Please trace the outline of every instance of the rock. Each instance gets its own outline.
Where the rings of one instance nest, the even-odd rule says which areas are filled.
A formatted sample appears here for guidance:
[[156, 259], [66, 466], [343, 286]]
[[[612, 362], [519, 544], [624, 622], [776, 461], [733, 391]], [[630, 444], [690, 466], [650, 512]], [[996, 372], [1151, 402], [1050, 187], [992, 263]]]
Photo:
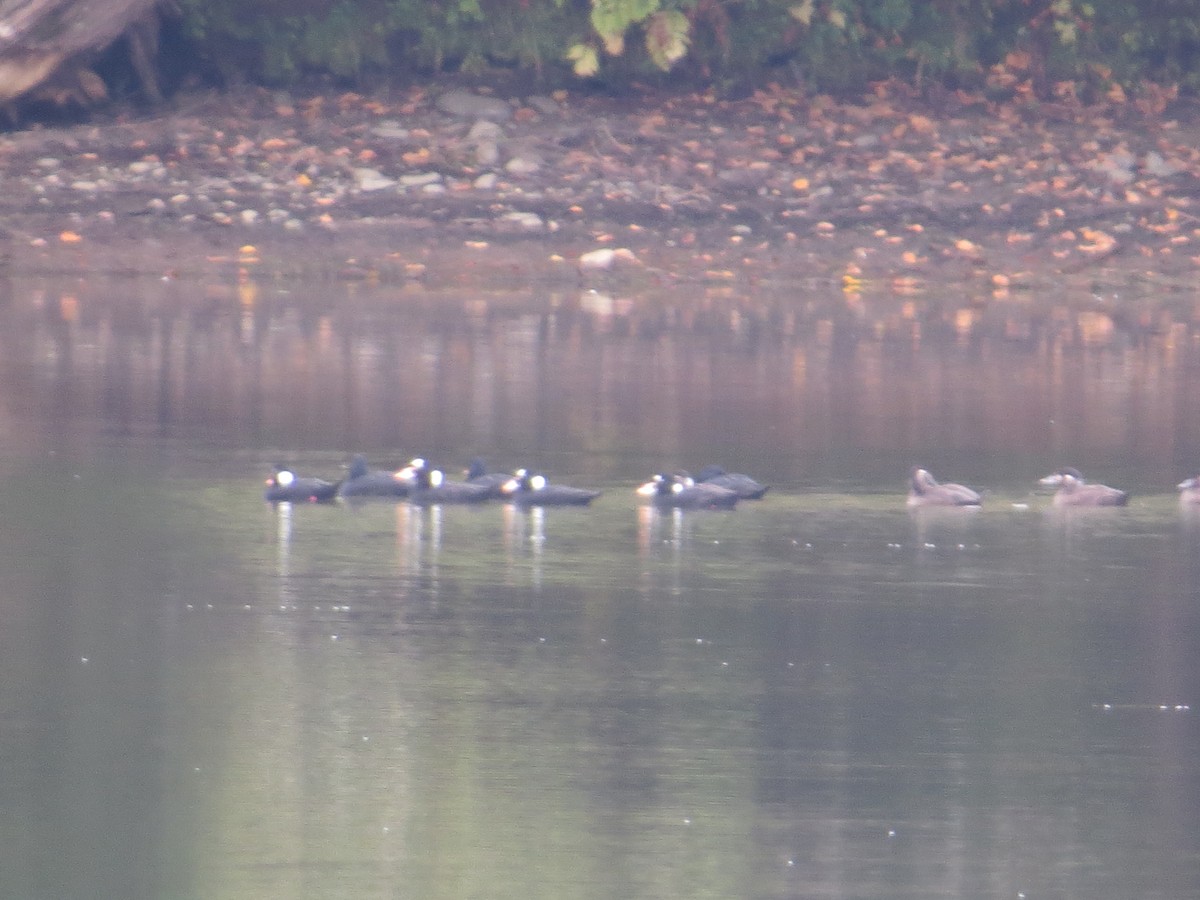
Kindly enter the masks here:
[[530, 155], [522, 155], [511, 158], [505, 166], [505, 171], [514, 175], [530, 175], [539, 171], [543, 165], [542, 161], [537, 157]]
[[243, 209], [240, 214], [241, 222], [246, 225], [252, 225], [256, 223], [259, 217], [259, 213], [253, 209]]
[[1127, 150], [1121, 148], [1102, 156], [1090, 164], [1092, 168], [1106, 177], [1114, 184], [1119, 185], [1127, 184], [1133, 180], [1136, 158]]
[[1158, 151], [1151, 151], [1146, 153], [1143, 159], [1142, 167], [1146, 174], [1156, 178], [1171, 177], [1183, 171], [1183, 167], [1179, 163], [1165, 159]]
[[601, 248], [596, 250], [586, 252], [579, 257], [578, 265], [581, 270], [609, 270], [618, 262], [639, 263], [638, 257], [626, 248]]
[[353, 174], [356, 185], [360, 191], [369, 192], [397, 186], [397, 181], [384, 175], [374, 168], [354, 168]]
[[435, 104], [440, 111], [454, 116], [464, 118], [483, 119], [500, 122], [508, 120], [512, 115], [512, 107], [505, 101], [497, 98], [482, 96], [459, 90], [453, 90], [439, 96]]
[[384, 120], [374, 125], [371, 129], [371, 133], [379, 138], [398, 140], [405, 140], [409, 138], [410, 134], [409, 130], [393, 120]]
[[552, 98], [542, 95], [534, 95], [526, 98], [525, 103], [544, 115], [551, 115], [559, 113], [561, 110], [559, 103]]
[[494, 173], [484, 173], [476, 178], [473, 183], [474, 188], [482, 190], [489, 190], [494, 189], [498, 181], [498, 176]]
[[489, 141], [483, 141], [476, 146], [475, 153], [476, 164], [481, 166], [488, 167], [496, 165], [499, 161], [500, 157], [500, 151], [498, 146], [495, 142]]
[[755, 188], [767, 178], [768, 172], [747, 168], [731, 168], [718, 171], [716, 177], [722, 183], [728, 186], [740, 188]]
[[517, 230], [528, 231], [542, 231], [546, 224], [540, 215], [531, 212], [514, 210], [503, 214], [499, 218], [499, 222], [514, 226]]
[[502, 139], [504, 135], [503, 129], [496, 122], [483, 119], [475, 121], [465, 137], [468, 142], [476, 143], [484, 141], [496, 142]]
[[404, 188], [423, 187], [438, 183], [442, 180], [442, 176], [436, 172], [417, 172], [400, 176], [397, 183]]

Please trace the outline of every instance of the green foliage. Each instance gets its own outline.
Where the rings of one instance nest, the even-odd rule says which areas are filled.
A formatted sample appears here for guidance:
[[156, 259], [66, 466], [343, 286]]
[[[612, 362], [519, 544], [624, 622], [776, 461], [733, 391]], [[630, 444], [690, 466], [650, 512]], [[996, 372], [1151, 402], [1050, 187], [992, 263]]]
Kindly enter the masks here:
[[671, 71], [674, 77], [709, 80], [750, 74], [759, 78], [798, 78], [817, 90], [865, 90], [869, 81], [896, 77], [919, 84], [936, 81], [969, 88], [995, 84], [996, 67], [1011, 69], [1002, 84], [1027, 84], [1030, 91], [1049, 96], [1071, 81], [1103, 92], [1113, 85], [1132, 87], [1150, 79], [1200, 90], [1200, 16], [1183, 0], [727, 0], [259, 0], [178, 0], [184, 28], [196, 51], [226, 78], [287, 83], [314, 73], [354, 81], [369, 75], [504, 66], [534, 70], [541, 74], [630, 78]]

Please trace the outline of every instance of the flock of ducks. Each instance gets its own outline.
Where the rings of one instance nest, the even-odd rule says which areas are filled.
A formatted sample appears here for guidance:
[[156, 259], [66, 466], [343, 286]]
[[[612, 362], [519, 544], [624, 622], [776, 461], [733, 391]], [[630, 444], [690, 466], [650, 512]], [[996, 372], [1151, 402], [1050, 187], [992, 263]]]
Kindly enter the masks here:
[[[364, 455], [354, 455], [344, 477], [336, 481], [300, 475], [280, 463], [266, 482], [265, 499], [271, 503], [326, 503], [341, 499], [383, 498], [404, 499], [418, 504], [479, 503], [498, 498], [523, 506], [585, 506], [601, 495], [599, 491], [552, 483], [544, 476], [523, 468], [511, 473], [489, 472], [483, 460], [473, 460], [461, 481], [448, 480], [442, 470], [431, 467], [424, 458], [416, 458], [398, 471], [371, 469]], [[740, 500], [759, 500], [769, 489], [745, 474], [727, 472], [719, 466], [708, 466], [694, 478], [685, 472], [657, 474], [635, 492], [661, 506], [675, 508], [732, 508]]]
[[[1129, 492], [1105, 485], [1087, 482], [1078, 469], [1066, 467], [1038, 480], [1039, 485], [1056, 488], [1052, 503], [1058, 507], [1113, 507], [1126, 505], [1130, 497]], [[982, 495], [973, 489], [954, 483], [939, 483], [930, 472], [922, 468], [914, 468], [910, 478], [910, 488], [907, 502], [910, 507], [939, 506], [944, 507], [969, 507], [982, 505]], [[1186, 479], [1177, 486], [1182, 505], [1200, 507], [1200, 475]]]
[[[424, 458], [416, 458], [398, 471], [371, 469], [364, 455], [354, 455], [344, 477], [336, 481], [299, 475], [280, 463], [266, 483], [265, 498], [270, 503], [326, 503], [341, 499], [379, 498], [406, 499], [417, 504], [479, 503], [498, 498], [522, 506], [587, 506], [602, 492], [548, 482], [546, 477], [521, 468], [511, 473], [489, 472], [483, 460], [473, 460], [461, 481], [448, 480], [442, 470], [430, 466]], [[665, 508], [700, 509], [731, 509], [740, 501], [761, 499], [769, 488], [745, 474], [728, 472], [716, 465], [707, 467], [694, 477], [683, 471], [656, 474], [635, 493]], [[1040, 485], [1056, 488], [1052, 504], [1061, 507], [1098, 507], [1125, 506], [1130, 493], [1107, 485], [1088, 483], [1077, 469], [1067, 467], [1038, 480]], [[911, 472], [907, 503], [909, 507], [981, 507], [984, 498], [978, 491], [957, 483], [939, 483], [927, 469], [916, 467]], [[1178, 484], [1182, 504], [1200, 506], [1200, 475]]]

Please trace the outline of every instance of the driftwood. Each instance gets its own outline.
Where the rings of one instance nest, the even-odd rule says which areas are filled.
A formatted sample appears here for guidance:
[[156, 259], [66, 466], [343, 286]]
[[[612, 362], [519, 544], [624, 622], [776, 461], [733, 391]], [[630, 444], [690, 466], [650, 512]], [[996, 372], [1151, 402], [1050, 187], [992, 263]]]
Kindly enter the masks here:
[[153, 100], [161, 99], [153, 66], [158, 26], [155, 10], [158, 0], [0, 0], [0, 104], [8, 105], [23, 98], [40, 95], [61, 104], [72, 101], [89, 106], [107, 96], [103, 82], [90, 68], [90, 63], [123, 34], [128, 37], [131, 62], [147, 95]]

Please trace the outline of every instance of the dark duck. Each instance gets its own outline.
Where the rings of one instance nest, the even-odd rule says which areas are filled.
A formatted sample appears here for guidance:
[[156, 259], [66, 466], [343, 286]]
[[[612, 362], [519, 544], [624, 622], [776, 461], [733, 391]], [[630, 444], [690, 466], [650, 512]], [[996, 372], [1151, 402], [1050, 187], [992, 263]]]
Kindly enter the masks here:
[[397, 498], [407, 496], [409, 489], [409, 483], [400, 477], [398, 473], [384, 470], [370, 470], [365, 455], [357, 454], [352, 459], [345, 478], [342, 482], [339, 492], [343, 498], [363, 498], [370, 497]]
[[929, 471], [915, 466], [911, 473], [907, 505], [913, 507], [937, 506], [942, 507], [979, 507], [983, 501], [981, 495], [973, 489], [957, 483], [939, 483]]
[[269, 503], [326, 503], [335, 500], [341, 482], [331, 482], [319, 478], [298, 476], [289, 468], [282, 464], [277, 464], [273, 475], [267, 479], [264, 497]]
[[1088, 507], [1125, 506], [1129, 498], [1128, 492], [1100, 484], [1093, 484], [1086, 481], [1079, 470], [1067, 467], [1038, 480], [1040, 485], [1057, 487], [1052, 503], [1056, 506], [1083, 506]]
[[638, 495], [650, 498], [656, 506], [668, 508], [693, 509], [727, 509], [735, 507], [740, 498], [736, 491], [716, 484], [695, 481], [684, 473], [669, 474], [661, 472], [635, 490]]
[[491, 498], [504, 498], [503, 486], [514, 476], [506, 472], [490, 472], [485, 461], [478, 457], [471, 460], [465, 473], [466, 483], [484, 486], [489, 489]]
[[462, 482], [447, 481], [442, 470], [431, 468], [423, 458], [416, 458], [407, 466], [397, 473], [397, 477], [408, 483], [409, 487], [408, 497], [410, 501], [420, 504], [478, 503], [488, 500], [492, 493], [485, 486]]
[[740, 473], [730, 473], [720, 466], [716, 465], [708, 465], [695, 476], [695, 482], [699, 484], [711, 484], [734, 491], [741, 500], [754, 500], [761, 499], [770, 488], [758, 482], [748, 475]]
[[524, 506], [586, 506], [599, 496], [601, 492], [587, 489], [550, 483], [544, 475], [530, 473], [524, 469], [518, 469], [503, 487], [504, 494], [514, 503]]

